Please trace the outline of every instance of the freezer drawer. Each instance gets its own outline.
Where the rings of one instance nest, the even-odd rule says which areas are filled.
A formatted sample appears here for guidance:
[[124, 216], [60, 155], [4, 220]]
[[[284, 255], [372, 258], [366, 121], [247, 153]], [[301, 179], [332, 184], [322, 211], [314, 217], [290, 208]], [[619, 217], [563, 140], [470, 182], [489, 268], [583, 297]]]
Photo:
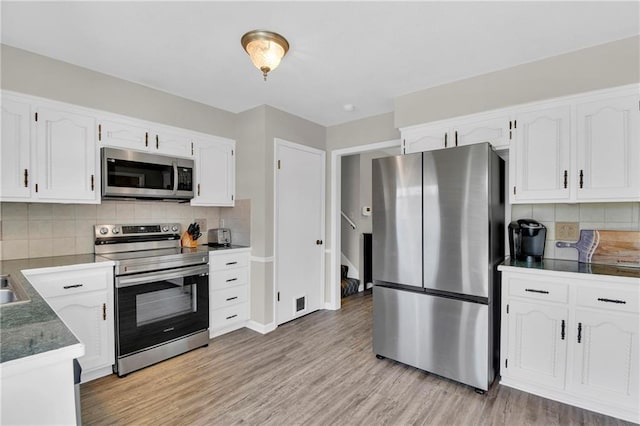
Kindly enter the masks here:
[[373, 349], [374, 353], [412, 366], [486, 391], [493, 381], [495, 373], [492, 364], [490, 353], [489, 306], [487, 305], [430, 295], [422, 292], [407, 291], [376, 285], [373, 290]]

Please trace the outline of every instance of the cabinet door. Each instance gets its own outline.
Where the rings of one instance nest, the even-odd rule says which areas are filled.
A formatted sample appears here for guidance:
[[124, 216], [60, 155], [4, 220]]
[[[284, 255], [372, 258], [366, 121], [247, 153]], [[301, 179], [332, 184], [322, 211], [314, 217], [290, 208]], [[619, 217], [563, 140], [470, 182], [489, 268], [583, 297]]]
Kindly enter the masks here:
[[153, 133], [153, 140], [150, 142], [151, 146], [151, 150], [161, 154], [181, 157], [192, 158], [194, 153], [193, 139], [190, 133], [175, 131], [171, 129], [160, 128], [155, 130]]
[[0, 150], [0, 164], [1, 168], [0, 175], [0, 200], [5, 201], [27, 201], [31, 195], [31, 183], [33, 179], [33, 170], [30, 165], [30, 121], [31, 117], [29, 103], [11, 99], [3, 96], [2, 103], [1, 133]]
[[97, 156], [96, 145], [96, 123], [93, 117], [70, 112], [41, 107], [38, 111], [38, 118], [36, 124], [36, 162], [38, 171], [35, 195], [39, 200], [79, 202], [99, 202], [99, 183], [96, 171]]
[[515, 301], [511, 299], [508, 305], [507, 324], [508, 330], [507, 341], [508, 348], [506, 357], [507, 363], [504, 369], [504, 376], [521, 379], [549, 387], [560, 389], [565, 387], [566, 356], [567, 346], [567, 327], [568, 311], [565, 306], [548, 305]]
[[63, 320], [85, 347], [85, 355], [78, 359], [84, 372], [112, 365], [114, 361], [114, 323], [113, 310], [107, 300], [107, 292], [90, 292], [72, 296], [63, 296], [47, 299], [48, 302], [54, 310]]
[[638, 338], [640, 328], [637, 314], [620, 314], [609, 311], [599, 311], [584, 309], [576, 309], [574, 329], [571, 333], [574, 349], [571, 387], [573, 391], [600, 400], [609, 401], [618, 405], [637, 406], [640, 396], [639, 387], [640, 363]]
[[228, 141], [212, 139], [197, 142], [197, 153], [195, 161], [195, 195], [191, 202], [192, 205], [211, 206], [234, 206], [235, 179], [235, 162], [234, 149], [235, 145], [233, 141]]
[[445, 148], [453, 145], [454, 142], [450, 140], [450, 130], [449, 126], [427, 126], [406, 130], [402, 132], [403, 144], [403, 154], [406, 154]]
[[453, 133], [454, 145], [459, 146], [485, 142], [490, 142], [495, 149], [509, 148], [510, 136], [513, 135], [514, 129], [509, 129], [510, 123], [513, 127], [513, 121], [509, 120], [509, 117], [505, 116], [503, 117], [479, 121], [457, 125]]
[[570, 196], [570, 126], [571, 110], [569, 105], [538, 110], [516, 116], [517, 128], [515, 141], [511, 144], [510, 153], [511, 174], [510, 179], [511, 186], [510, 191], [512, 203], [536, 201], [548, 202], [568, 200]]
[[593, 102], [578, 104], [576, 109], [577, 119], [577, 186], [577, 200], [612, 200], [621, 201], [625, 200], [636, 201], [640, 200], [640, 113], [638, 109], [640, 96], [635, 95]]
[[149, 129], [143, 126], [137, 125], [133, 123], [127, 123], [118, 121], [106, 120], [99, 120], [98, 137], [101, 145], [104, 146], [143, 151], [148, 151], [149, 147], [150, 139]]

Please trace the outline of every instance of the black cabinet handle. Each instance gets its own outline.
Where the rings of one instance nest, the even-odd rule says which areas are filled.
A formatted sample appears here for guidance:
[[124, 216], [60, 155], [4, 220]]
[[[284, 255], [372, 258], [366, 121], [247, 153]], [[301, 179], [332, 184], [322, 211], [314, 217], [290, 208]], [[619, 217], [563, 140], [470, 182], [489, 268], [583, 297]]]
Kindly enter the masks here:
[[581, 169], [579, 173], [579, 185], [580, 189], [583, 189], [584, 177], [583, 170]]
[[568, 186], [568, 171], [566, 170], [564, 170], [564, 188], [566, 189]]
[[24, 187], [27, 188], [28, 186], [28, 169], [24, 169]]
[[230, 278], [232, 279], [227, 279], [226, 282], [230, 282], [237, 281], [238, 278]]
[[455, 131], [455, 145], [457, 148], [458, 144], [458, 133], [459, 132]]
[[578, 326], [577, 343], [581, 343], [582, 337], [582, 325], [580, 321], [578, 324]]
[[561, 323], [561, 340], [565, 340], [565, 320], [562, 320]]
[[238, 298], [239, 297], [235, 296], [233, 297], [227, 298], [226, 301], [229, 301], [234, 300]]
[[234, 265], [238, 263], [237, 261], [233, 261], [235, 262], [230, 262], [226, 263], [227, 266], [232, 265]]
[[447, 142], [447, 133], [445, 133], [444, 136], [444, 147], [446, 148], [448, 143]]
[[626, 304], [626, 301], [622, 300], [613, 299], [603, 298], [599, 298], [596, 300], [603, 302], [619, 304]]
[[63, 289], [67, 289], [78, 288], [83, 286], [83, 284], [73, 284], [75, 285], [71, 285], [63, 286]]
[[534, 289], [525, 289], [526, 292], [530, 292], [544, 294], [549, 294], [549, 291]]
[[227, 320], [237, 317], [237, 314], [236, 314], [226, 317]]

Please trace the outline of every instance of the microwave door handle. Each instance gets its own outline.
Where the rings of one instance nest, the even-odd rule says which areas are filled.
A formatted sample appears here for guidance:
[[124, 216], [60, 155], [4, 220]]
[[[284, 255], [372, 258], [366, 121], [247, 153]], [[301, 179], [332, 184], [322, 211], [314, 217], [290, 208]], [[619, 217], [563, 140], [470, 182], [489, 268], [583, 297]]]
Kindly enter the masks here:
[[174, 175], [174, 179], [173, 194], [176, 195], [178, 190], [178, 167], [176, 162], [174, 160], [172, 163]]

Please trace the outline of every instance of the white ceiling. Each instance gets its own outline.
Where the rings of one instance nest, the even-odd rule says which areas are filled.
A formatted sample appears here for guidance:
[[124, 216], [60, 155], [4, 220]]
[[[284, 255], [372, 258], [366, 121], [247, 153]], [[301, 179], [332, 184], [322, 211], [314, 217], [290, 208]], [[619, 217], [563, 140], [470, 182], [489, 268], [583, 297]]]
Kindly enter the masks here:
[[[51, 57], [233, 112], [240, 112], [262, 104], [266, 104], [326, 126], [392, 111], [394, 97], [437, 85], [639, 34], [639, 2], [395, 2], [209, 2], [14, 2], [2, 0], [2, 43]], [[241, 36], [251, 29], [266, 29], [278, 32], [289, 40], [291, 48], [279, 67], [270, 74], [266, 84], [240, 45]], [[342, 108], [344, 104], [355, 104], [355, 110], [349, 113]]]

